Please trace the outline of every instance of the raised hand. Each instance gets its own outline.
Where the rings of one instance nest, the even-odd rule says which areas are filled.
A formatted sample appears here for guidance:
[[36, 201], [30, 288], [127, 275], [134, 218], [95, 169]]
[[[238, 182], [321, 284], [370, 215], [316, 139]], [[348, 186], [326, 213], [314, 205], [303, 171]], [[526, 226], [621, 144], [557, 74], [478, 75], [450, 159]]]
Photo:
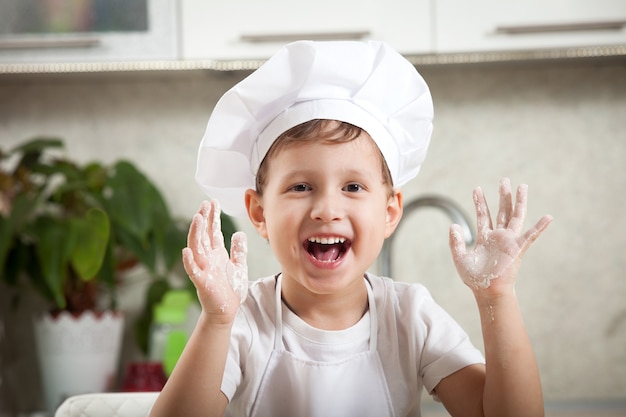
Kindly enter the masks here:
[[520, 264], [521, 258], [528, 248], [548, 226], [552, 220], [551, 216], [547, 215], [543, 217], [531, 228], [522, 234], [523, 226], [526, 215], [527, 199], [527, 185], [518, 186], [515, 203], [513, 201], [509, 178], [505, 178], [500, 181], [499, 193], [500, 197], [499, 209], [496, 219], [495, 228], [492, 222], [491, 215], [481, 188], [475, 188], [473, 196], [477, 217], [477, 240], [474, 249], [468, 251], [465, 245], [461, 228], [457, 225], [452, 225], [450, 229], [450, 246], [454, 263], [458, 272], [465, 284], [475, 291], [485, 290], [493, 285], [499, 287], [513, 286]]
[[230, 259], [224, 245], [224, 238], [221, 230], [220, 209], [217, 201], [208, 202], [204, 200], [198, 212], [193, 218], [189, 231], [187, 247], [183, 249], [183, 263], [185, 270], [196, 287], [199, 299], [206, 314], [219, 320], [232, 321], [240, 304], [246, 297], [248, 285], [248, 273], [246, 260], [247, 254], [247, 238], [243, 232], [234, 233], [231, 240], [231, 254]]

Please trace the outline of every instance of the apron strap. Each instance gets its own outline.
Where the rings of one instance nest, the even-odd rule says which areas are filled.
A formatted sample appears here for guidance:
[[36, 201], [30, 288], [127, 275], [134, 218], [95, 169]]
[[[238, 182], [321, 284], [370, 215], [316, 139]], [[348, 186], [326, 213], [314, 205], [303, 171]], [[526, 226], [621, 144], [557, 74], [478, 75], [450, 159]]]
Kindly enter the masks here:
[[281, 292], [282, 278], [282, 274], [278, 274], [276, 279], [275, 294], [275, 304], [276, 308], [275, 315], [275, 333], [274, 350], [279, 350], [282, 346], [282, 305]]
[[367, 278], [363, 278], [365, 279], [368, 296], [369, 311], [370, 321], [370, 352], [374, 352], [377, 350], [378, 328], [378, 318], [376, 305], [372, 287], [371, 284]]

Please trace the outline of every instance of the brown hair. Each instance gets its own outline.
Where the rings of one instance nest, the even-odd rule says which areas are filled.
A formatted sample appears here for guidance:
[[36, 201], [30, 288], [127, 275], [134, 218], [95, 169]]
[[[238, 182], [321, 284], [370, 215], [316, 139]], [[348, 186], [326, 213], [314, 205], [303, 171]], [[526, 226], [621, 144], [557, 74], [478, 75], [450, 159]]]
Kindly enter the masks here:
[[[358, 138], [361, 134], [366, 132], [359, 127], [346, 122], [324, 119], [314, 119], [295, 126], [281, 134], [274, 142], [263, 159], [259, 167], [256, 177], [256, 191], [262, 195], [267, 178], [269, 161], [276, 154], [287, 147], [295, 143], [305, 143], [319, 140], [327, 144], [338, 144], [350, 142]], [[392, 178], [384, 157], [372, 139], [368, 136], [380, 155], [383, 183], [389, 186], [389, 196], [394, 195]]]

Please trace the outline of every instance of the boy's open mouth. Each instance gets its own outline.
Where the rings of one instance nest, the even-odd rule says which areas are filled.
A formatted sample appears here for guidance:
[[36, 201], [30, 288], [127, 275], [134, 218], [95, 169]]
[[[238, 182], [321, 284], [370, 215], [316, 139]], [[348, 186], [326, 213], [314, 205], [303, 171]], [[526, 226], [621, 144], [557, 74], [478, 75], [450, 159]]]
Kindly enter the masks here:
[[351, 244], [349, 240], [343, 237], [311, 237], [304, 242], [304, 247], [311, 256], [317, 260], [323, 262], [331, 262], [336, 261], [342, 257], [347, 251], [350, 248]]

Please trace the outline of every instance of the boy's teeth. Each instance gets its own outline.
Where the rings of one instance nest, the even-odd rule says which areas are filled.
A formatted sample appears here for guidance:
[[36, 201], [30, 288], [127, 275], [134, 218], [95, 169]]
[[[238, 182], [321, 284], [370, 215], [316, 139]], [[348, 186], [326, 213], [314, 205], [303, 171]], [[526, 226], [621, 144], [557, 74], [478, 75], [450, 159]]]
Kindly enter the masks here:
[[321, 244], [331, 244], [344, 243], [346, 239], [341, 237], [312, 237], [308, 239], [309, 242]]

